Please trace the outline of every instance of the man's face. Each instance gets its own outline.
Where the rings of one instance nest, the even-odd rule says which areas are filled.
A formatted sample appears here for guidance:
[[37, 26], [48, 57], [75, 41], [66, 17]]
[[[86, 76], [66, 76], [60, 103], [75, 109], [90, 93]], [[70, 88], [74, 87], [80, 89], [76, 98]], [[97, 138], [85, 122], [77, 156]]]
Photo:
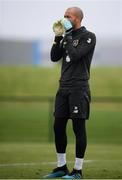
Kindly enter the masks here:
[[65, 18], [69, 19], [74, 27], [75, 27], [77, 19], [74, 13], [73, 14], [73, 10], [72, 12], [69, 8], [68, 11], [67, 9], [64, 15]]

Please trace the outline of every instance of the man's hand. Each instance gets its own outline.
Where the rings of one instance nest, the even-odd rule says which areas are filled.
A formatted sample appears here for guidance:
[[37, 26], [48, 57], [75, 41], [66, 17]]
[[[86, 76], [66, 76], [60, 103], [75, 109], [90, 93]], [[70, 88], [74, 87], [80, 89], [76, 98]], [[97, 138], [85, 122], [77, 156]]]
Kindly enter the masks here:
[[60, 21], [56, 21], [53, 25], [53, 30], [55, 34], [55, 36], [62, 36], [64, 34], [65, 30], [63, 24], [61, 23], [61, 19]]

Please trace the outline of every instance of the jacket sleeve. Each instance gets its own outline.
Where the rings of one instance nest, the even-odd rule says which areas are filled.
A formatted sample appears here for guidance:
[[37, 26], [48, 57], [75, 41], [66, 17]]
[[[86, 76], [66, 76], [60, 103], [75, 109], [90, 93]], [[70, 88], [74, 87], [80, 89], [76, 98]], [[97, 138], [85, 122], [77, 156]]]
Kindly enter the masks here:
[[81, 40], [80, 39], [78, 44], [75, 48], [75, 46], [73, 46], [73, 43], [72, 38], [67, 36], [66, 40], [67, 42], [66, 46], [65, 47], [69, 56], [72, 61], [76, 61], [80, 60], [83, 56], [88, 55], [86, 54], [90, 52], [89, 51], [95, 47], [96, 42], [96, 38], [94, 34], [93, 33], [89, 33], [91, 34], [88, 34], [83, 38]]
[[59, 61], [62, 57], [63, 51], [63, 49], [61, 41], [63, 38], [62, 36], [58, 36], [60, 37], [55, 37], [55, 39], [52, 47], [51, 50], [50, 57], [51, 55], [51, 61], [55, 62]]

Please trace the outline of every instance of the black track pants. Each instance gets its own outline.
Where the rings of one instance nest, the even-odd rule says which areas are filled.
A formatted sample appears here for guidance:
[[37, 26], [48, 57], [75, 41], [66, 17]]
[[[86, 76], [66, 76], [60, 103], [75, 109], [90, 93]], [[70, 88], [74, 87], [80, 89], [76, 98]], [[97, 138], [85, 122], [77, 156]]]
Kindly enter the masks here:
[[[76, 141], [76, 157], [79, 158], [83, 158], [85, 153], [87, 143], [86, 132], [85, 122], [87, 122], [83, 119], [72, 119], [73, 129], [75, 135]], [[56, 149], [57, 153], [65, 153], [66, 151], [67, 142], [66, 127], [68, 120], [69, 119], [61, 118], [55, 118], [54, 126], [55, 140]]]

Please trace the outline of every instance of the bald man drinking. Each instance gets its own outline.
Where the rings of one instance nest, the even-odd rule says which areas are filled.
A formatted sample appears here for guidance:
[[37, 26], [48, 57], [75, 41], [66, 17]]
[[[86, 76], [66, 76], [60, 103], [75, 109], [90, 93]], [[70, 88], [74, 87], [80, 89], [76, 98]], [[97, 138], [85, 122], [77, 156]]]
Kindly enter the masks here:
[[[83, 26], [81, 26], [82, 20], [84, 16], [82, 10], [78, 7], [72, 7], [67, 9], [62, 19], [54, 23], [53, 28], [54, 34], [55, 32], [55, 37], [51, 51], [51, 61], [56, 62], [62, 60], [61, 76], [59, 82], [59, 88], [56, 95], [55, 102], [55, 107], [54, 116], [55, 118], [54, 125], [55, 143], [57, 155], [57, 167], [49, 174], [44, 177], [48, 179], [52, 178], [75, 179], [82, 179], [82, 170], [84, 157], [87, 144], [86, 127], [86, 120], [89, 119], [90, 105], [90, 89], [89, 85], [90, 73], [90, 67], [95, 47], [96, 41], [95, 34], [89, 31]], [[73, 169], [70, 173], [67, 166], [66, 157], [66, 151], [67, 141], [66, 126], [69, 119], [71, 119], [76, 142], [75, 149], [75, 160]]]

